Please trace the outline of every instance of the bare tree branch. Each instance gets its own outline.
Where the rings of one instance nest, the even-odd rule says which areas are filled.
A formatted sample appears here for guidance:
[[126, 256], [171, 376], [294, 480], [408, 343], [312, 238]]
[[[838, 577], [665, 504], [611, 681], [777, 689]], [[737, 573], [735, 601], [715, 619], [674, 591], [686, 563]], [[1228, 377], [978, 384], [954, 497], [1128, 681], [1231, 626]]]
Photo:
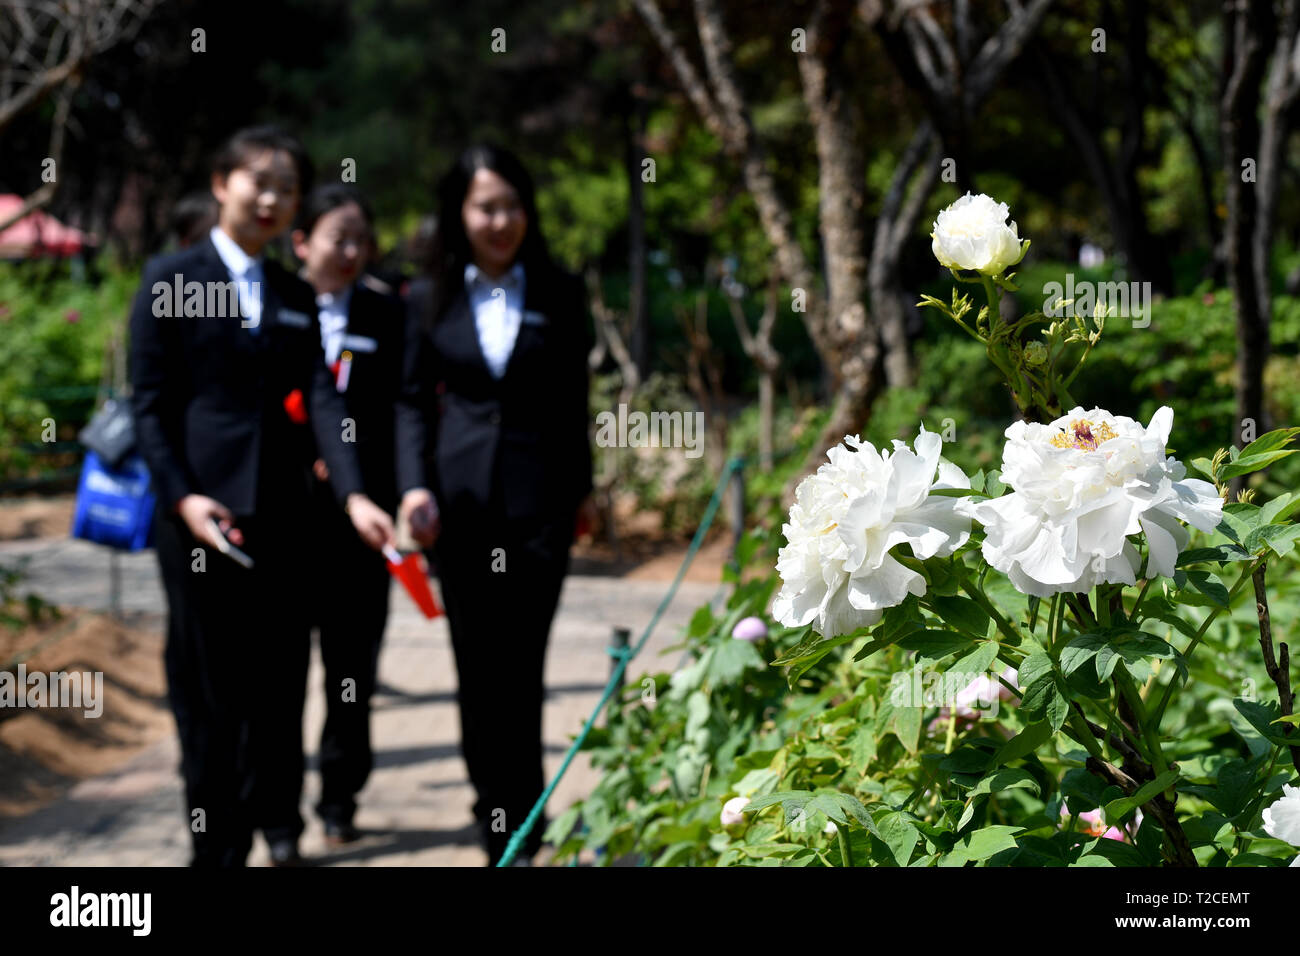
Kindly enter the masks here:
[[821, 303], [813, 272], [795, 236], [791, 211], [778, 190], [768, 165], [766, 152], [754, 132], [729, 60], [730, 48], [717, 6], [709, 0], [701, 0], [696, 6], [696, 20], [711, 82], [722, 85], [721, 90], [708, 87], [687, 57], [674, 33], [667, 27], [656, 0], [635, 0], [636, 5], [709, 129], [721, 140], [728, 154], [740, 162], [747, 187], [755, 202], [766, 237], [775, 251], [781, 274], [792, 286], [804, 289], [807, 297], [806, 325], [815, 344], [824, 356], [829, 347]]
[[708, 128], [726, 145], [732, 146], [730, 132], [720, 109], [672, 31], [667, 27], [656, 0], [634, 0], [636, 7], [646, 22], [660, 47], [671, 63], [685, 91]]
[[1054, 0], [1033, 0], [1027, 8], [1012, 7], [1012, 16], [983, 44], [968, 72], [967, 90], [972, 105], [982, 102], [991, 92], [998, 79], [1010, 64], [1022, 51], [1027, 41], [1036, 31], [1044, 16]]
[[0, 131], [55, 92], [59, 93], [50, 135], [49, 158], [55, 159], [56, 179], [42, 185], [25, 199], [18, 211], [0, 222], [1, 231], [51, 201], [58, 187], [57, 168], [62, 155], [72, 96], [86, 67], [96, 55], [133, 36], [160, 0], [10, 0], [0, 5], [0, 63], [4, 63], [0, 97]]
[[590, 362], [598, 351], [607, 350], [614, 358], [619, 368], [622, 381], [620, 392], [621, 400], [627, 402], [640, 385], [640, 375], [635, 361], [619, 329], [618, 316], [606, 305], [599, 277], [594, 268], [589, 268], [585, 275], [593, 317], [599, 341], [593, 349], [593, 355], [588, 358]]

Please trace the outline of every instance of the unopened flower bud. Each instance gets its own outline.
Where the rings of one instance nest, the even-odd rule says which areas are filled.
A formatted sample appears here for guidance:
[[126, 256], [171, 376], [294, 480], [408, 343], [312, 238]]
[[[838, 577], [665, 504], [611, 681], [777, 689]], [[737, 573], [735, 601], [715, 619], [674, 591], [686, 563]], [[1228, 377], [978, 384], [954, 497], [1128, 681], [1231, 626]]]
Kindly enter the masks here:
[[1046, 347], [1042, 342], [1032, 341], [1025, 346], [1024, 351], [1024, 356], [1026, 364], [1030, 366], [1041, 366], [1047, 361], [1048, 355], [1048, 351]]
[[723, 806], [720, 816], [720, 822], [724, 827], [744, 822], [743, 808], [750, 802], [746, 797], [736, 797], [727, 801]]
[[760, 617], [750, 616], [739, 621], [732, 630], [732, 638], [752, 642], [765, 638], [768, 632], [766, 623]]

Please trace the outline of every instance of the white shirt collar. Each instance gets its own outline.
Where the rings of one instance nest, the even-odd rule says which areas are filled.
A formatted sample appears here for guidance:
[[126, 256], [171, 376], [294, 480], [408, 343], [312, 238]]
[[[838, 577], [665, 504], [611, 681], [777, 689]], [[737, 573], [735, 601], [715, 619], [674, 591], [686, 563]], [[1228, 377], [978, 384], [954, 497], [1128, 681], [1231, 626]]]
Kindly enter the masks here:
[[231, 238], [218, 226], [213, 226], [209, 235], [218, 254], [233, 277], [243, 276], [255, 267], [261, 267], [262, 257], [252, 258]]
[[323, 308], [331, 308], [346, 313], [348, 309], [353, 288], [351, 284], [336, 293], [321, 293], [316, 296], [317, 306]]
[[512, 285], [516, 286], [524, 280], [524, 268], [522, 263], [516, 262], [506, 274], [498, 279], [491, 279], [473, 263], [469, 263], [465, 266], [464, 278], [467, 285], [481, 284], [486, 285], [501, 286]]

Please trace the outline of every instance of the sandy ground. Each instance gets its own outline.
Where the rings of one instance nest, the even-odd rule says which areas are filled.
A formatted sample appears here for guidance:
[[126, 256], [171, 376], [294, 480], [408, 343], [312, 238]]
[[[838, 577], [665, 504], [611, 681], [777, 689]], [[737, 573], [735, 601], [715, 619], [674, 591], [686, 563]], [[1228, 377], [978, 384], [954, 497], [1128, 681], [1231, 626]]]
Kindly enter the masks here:
[[[74, 781], [112, 771], [172, 729], [162, 665], [162, 639], [157, 620], [136, 614], [121, 622], [103, 613], [69, 610], [61, 620], [19, 630], [0, 629], [0, 666], [16, 673], [19, 662], [28, 675], [56, 672], [104, 675], [97, 689], [93, 678], [85, 682], [80, 706], [31, 708], [11, 706], [0, 707], [0, 816], [28, 813], [60, 795]], [[85, 718], [99, 710], [94, 720]]]
[[0, 498], [0, 541], [7, 541], [61, 536], [70, 533], [76, 499], [72, 496]]

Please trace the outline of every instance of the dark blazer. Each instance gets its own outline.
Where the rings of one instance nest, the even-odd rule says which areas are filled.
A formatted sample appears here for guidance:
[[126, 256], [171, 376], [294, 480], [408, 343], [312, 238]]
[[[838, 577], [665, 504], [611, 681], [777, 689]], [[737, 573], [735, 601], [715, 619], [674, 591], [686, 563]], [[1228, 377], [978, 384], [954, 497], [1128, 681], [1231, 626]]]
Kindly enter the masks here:
[[346, 335], [374, 342], [373, 351], [351, 348], [352, 359], [346, 390], [341, 394], [354, 425], [354, 441], [364, 492], [377, 504], [391, 514], [396, 511], [398, 497], [395, 450], [395, 408], [401, 389], [403, 362], [405, 312], [401, 300], [374, 291], [359, 283], [354, 285], [349, 303]]
[[423, 486], [434, 492], [445, 524], [486, 510], [494, 480], [500, 482], [507, 518], [546, 516], [568, 521], [592, 487], [587, 357], [591, 344], [584, 289], [579, 279], [558, 271], [525, 275], [525, 316], [502, 379], [493, 378], [483, 355], [469, 298], [461, 282], [440, 316], [432, 316], [433, 289], [429, 282], [412, 284], [403, 384], [398, 409], [398, 478], [401, 491]]
[[[272, 261], [264, 261], [263, 311], [257, 336], [243, 327], [239, 314], [206, 305], [207, 283], [229, 283], [231, 278], [209, 237], [186, 250], [149, 260], [130, 317], [130, 363], [137, 447], [149, 467], [162, 506], [169, 511], [186, 494], [197, 493], [215, 498], [237, 515], [257, 514], [259, 481], [263, 468], [285, 488], [298, 478], [288, 471], [310, 467], [313, 436], [331, 472], [331, 480], [340, 501], [363, 487], [354, 449], [341, 436], [346, 407], [324, 362], [312, 288]], [[175, 283], [202, 282], [205, 300], [201, 315], [176, 318], [172, 291]], [[293, 390], [300, 390], [312, 427], [292, 423], [283, 403]], [[263, 449], [271, 460], [261, 461]]]

